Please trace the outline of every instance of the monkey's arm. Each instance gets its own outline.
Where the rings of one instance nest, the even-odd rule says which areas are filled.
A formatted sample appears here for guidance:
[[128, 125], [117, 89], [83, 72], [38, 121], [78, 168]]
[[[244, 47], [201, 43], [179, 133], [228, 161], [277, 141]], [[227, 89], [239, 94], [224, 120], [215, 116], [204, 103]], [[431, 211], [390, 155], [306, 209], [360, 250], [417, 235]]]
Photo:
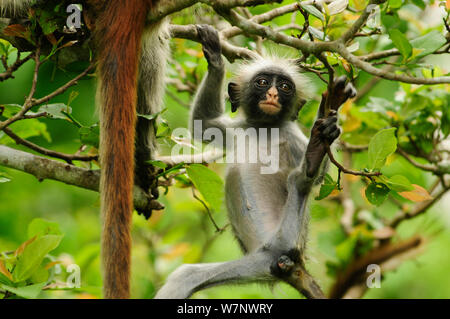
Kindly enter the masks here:
[[[209, 128], [219, 128], [223, 133], [229, 125], [231, 121], [223, 116], [224, 108], [223, 88], [225, 71], [224, 64], [221, 54], [221, 50], [220, 41], [218, 33], [214, 28], [207, 25], [198, 25], [197, 31], [203, 47], [203, 51], [208, 64], [208, 72], [201, 82], [200, 87], [194, 99], [193, 107], [191, 117], [191, 126], [195, 136], [200, 133]], [[199, 126], [197, 126], [195, 121], [201, 121], [201, 132]]]
[[[318, 113], [318, 117], [312, 129], [309, 143], [305, 154], [307, 175], [310, 177], [314, 176], [319, 172], [319, 178], [323, 176], [328, 165], [327, 161], [323, 162], [328, 148], [340, 134], [340, 130], [337, 126], [337, 112], [340, 106], [348, 100], [356, 95], [356, 91], [352, 84], [347, 82], [347, 76], [341, 76], [335, 80], [331, 88], [323, 94]], [[326, 112], [327, 106], [329, 110], [328, 115]]]

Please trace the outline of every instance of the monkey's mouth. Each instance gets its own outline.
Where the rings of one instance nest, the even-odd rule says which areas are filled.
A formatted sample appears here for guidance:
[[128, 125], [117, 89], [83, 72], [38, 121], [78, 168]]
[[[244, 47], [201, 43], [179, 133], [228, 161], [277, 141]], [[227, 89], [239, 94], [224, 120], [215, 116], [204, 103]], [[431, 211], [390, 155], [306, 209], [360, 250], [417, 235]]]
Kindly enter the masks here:
[[280, 111], [281, 107], [281, 105], [277, 103], [266, 101], [262, 102], [260, 102], [259, 105], [260, 109], [267, 114], [272, 115], [276, 114]]

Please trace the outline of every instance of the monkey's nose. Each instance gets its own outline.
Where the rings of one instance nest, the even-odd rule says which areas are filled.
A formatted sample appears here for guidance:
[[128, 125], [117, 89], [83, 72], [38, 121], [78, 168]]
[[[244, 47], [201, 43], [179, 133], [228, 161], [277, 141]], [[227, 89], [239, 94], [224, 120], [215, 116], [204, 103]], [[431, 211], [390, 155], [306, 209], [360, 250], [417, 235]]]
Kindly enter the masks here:
[[267, 97], [273, 99], [279, 98], [278, 97], [278, 92], [276, 88], [275, 87], [271, 87], [267, 92]]

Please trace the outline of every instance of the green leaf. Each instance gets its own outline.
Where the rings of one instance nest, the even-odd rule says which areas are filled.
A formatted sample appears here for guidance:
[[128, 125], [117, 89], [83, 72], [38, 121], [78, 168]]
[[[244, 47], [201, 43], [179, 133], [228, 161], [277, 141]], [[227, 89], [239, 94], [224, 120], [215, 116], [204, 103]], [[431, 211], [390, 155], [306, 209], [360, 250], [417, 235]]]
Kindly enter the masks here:
[[397, 29], [390, 29], [388, 32], [390, 38], [395, 46], [400, 52], [404, 58], [404, 60], [408, 59], [412, 54], [412, 46], [407, 39], [404, 34]]
[[324, 177], [324, 182], [321, 186], [319, 193], [319, 195], [314, 199], [317, 200], [321, 200], [325, 198], [331, 194], [337, 187], [337, 183], [332, 179], [330, 175], [326, 174], [325, 179]]
[[443, 46], [446, 42], [445, 38], [438, 30], [434, 30], [418, 38], [411, 40], [410, 42], [413, 48], [419, 50], [423, 50], [414, 57], [420, 58], [430, 54], [434, 52]]
[[393, 153], [394, 153], [397, 147], [397, 140], [395, 136], [395, 132], [396, 128], [392, 128], [388, 129], [384, 129], [373, 136], [369, 143], [368, 151], [369, 167], [371, 170], [380, 169], [385, 163], [387, 157]]
[[[10, 129], [17, 135], [22, 138], [25, 139], [32, 137], [41, 136], [51, 143], [51, 138], [47, 130], [47, 127], [45, 123], [43, 123], [36, 119], [30, 119], [25, 121], [18, 121], [10, 125]], [[2, 136], [0, 139], [0, 144], [16, 144], [13, 140], [7, 136]]]
[[193, 164], [186, 168], [187, 173], [189, 177], [192, 181], [195, 186], [209, 205], [216, 211], [220, 210], [223, 201], [224, 193], [224, 187], [222, 179], [214, 172], [205, 166], [198, 164]]
[[167, 164], [161, 161], [157, 160], [150, 160], [146, 162], [150, 164], [151, 164], [156, 167], [163, 168], [163, 169], [167, 168]]
[[342, 262], [345, 263], [349, 261], [353, 255], [353, 252], [356, 246], [357, 240], [358, 239], [357, 234], [353, 234], [345, 240], [338, 245], [337, 245], [335, 249], [337, 258]]
[[47, 221], [43, 219], [39, 218], [36, 218], [31, 221], [28, 227], [28, 238], [31, 238], [35, 236], [38, 237], [46, 235], [62, 235], [62, 232], [60, 230], [58, 223], [54, 222]]
[[71, 114], [72, 113], [72, 109], [66, 105], [62, 103], [58, 103], [54, 104], [48, 104], [41, 107], [39, 109], [37, 112], [38, 113], [46, 112], [48, 118], [57, 119], [62, 119], [67, 120], [67, 117], [65, 113]]
[[417, 6], [423, 10], [426, 8], [426, 5], [423, 0], [412, 0], [412, 3]]
[[138, 117], [144, 118], [148, 120], [153, 120], [155, 119], [166, 111], [167, 111], [167, 108], [164, 108], [164, 109], [156, 113], [148, 115], [142, 114], [137, 114]]
[[11, 177], [7, 174], [1, 171], [0, 172], [0, 183], [6, 183], [11, 181]]
[[13, 273], [14, 282], [20, 282], [25, 280], [32, 276], [34, 272], [38, 270], [43, 260], [48, 253], [56, 248], [59, 244], [63, 236], [51, 235], [46, 235], [35, 240], [27, 246], [25, 248], [23, 252], [18, 257], [17, 263]]
[[390, 189], [391, 189], [398, 192], [408, 191], [412, 191], [414, 188], [409, 180], [405, 177], [401, 175], [395, 175], [391, 177], [386, 181], [386, 182]]
[[41, 27], [44, 34], [47, 35], [51, 34], [58, 29], [57, 21], [55, 20], [52, 12], [48, 12], [44, 10], [39, 10], [38, 19], [39, 24]]
[[316, 38], [320, 40], [326, 40], [325, 33], [311, 26], [309, 26], [308, 29], [309, 32]]
[[371, 204], [378, 206], [380, 206], [385, 200], [390, 191], [389, 187], [382, 183], [370, 183], [366, 189], [365, 193], [366, 197]]
[[79, 132], [81, 143], [93, 146], [97, 148], [99, 147], [99, 138], [100, 134], [99, 129], [99, 124], [95, 124], [89, 127], [84, 126], [79, 129]]
[[45, 282], [37, 284], [21, 287], [13, 287], [1, 284], [0, 283], [0, 288], [1, 288], [14, 294], [20, 297], [28, 299], [33, 299], [37, 298], [37, 297], [44, 287], [46, 283]]
[[381, 21], [387, 30], [391, 30], [396, 29], [404, 33], [408, 30], [408, 23], [404, 20], [400, 19], [400, 18], [396, 12], [391, 12], [387, 15], [383, 10], [381, 13]]
[[9, 118], [13, 116], [21, 110], [22, 106], [17, 104], [3, 104], [1, 105], [0, 106], [0, 116], [7, 118]]
[[390, 7], [393, 8], [400, 8], [402, 4], [402, 0], [389, 0], [388, 2]]
[[320, 11], [315, 7], [311, 5], [301, 5], [308, 13], [323, 21], [325, 21], [325, 18], [322, 12]]
[[319, 247], [320, 252], [325, 254], [331, 258], [336, 259], [336, 247], [341, 243], [347, 239], [346, 235], [342, 227], [337, 227], [333, 229], [326, 232], [320, 232], [317, 239], [318, 249]]
[[41, 266], [32, 274], [32, 276], [28, 279], [33, 283], [43, 283], [48, 281], [49, 277], [49, 272], [45, 267]]

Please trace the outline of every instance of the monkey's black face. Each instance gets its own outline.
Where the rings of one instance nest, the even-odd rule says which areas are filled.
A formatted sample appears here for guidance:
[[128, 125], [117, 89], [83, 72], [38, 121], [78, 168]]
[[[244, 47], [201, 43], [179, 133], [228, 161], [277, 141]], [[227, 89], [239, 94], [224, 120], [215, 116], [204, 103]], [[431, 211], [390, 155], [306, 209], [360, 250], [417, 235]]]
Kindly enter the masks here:
[[266, 71], [256, 74], [249, 84], [244, 95], [246, 101], [242, 101], [248, 117], [254, 120], [259, 120], [272, 122], [274, 121], [286, 119], [292, 111], [292, 106], [295, 99], [296, 91], [295, 85], [289, 76], [278, 70], [266, 70]]

